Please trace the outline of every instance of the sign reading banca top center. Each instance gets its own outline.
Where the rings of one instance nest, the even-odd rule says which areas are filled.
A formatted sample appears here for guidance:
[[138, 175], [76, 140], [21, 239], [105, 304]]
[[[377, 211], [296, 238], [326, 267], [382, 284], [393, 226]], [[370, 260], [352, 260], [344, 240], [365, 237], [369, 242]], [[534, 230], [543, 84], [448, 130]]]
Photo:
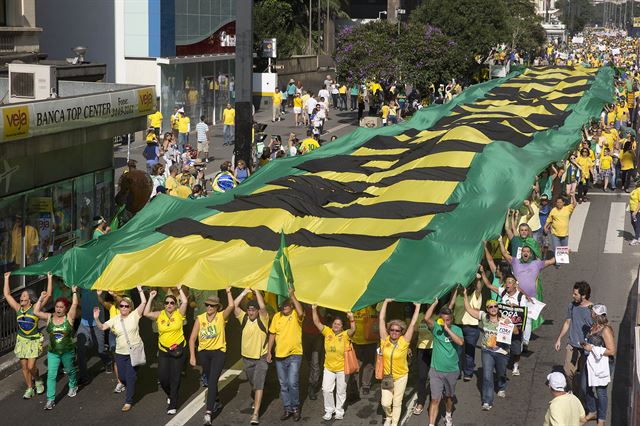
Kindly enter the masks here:
[[125, 90], [78, 97], [54, 99], [21, 104], [16, 104], [0, 108], [2, 116], [0, 136], [0, 142], [24, 139], [30, 137], [76, 129], [148, 115], [154, 110], [156, 101], [155, 89], [151, 86], [146, 88]]

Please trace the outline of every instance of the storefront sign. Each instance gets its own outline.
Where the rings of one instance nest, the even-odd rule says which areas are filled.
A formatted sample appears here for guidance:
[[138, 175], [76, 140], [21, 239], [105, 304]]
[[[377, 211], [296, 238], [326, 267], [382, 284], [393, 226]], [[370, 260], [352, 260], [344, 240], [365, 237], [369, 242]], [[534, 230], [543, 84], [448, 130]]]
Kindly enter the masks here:
[[195, 43], [186, 45], [176, 45], [176, 56], [184, 56], [210, 54], [232, 54], [235, 52], [236, 42], [236, 29], [235, 20], [224, 25], [207, 37]]
[[3, 117], [0, 135], [0, 142], [9, 141], [58, 132], [128, 119], [146, 115], [152, 112], [155, 106], [155, 90], [152, 86], [139, 89], [128, 90], [71, 98], [62, 98], [0, 108]]

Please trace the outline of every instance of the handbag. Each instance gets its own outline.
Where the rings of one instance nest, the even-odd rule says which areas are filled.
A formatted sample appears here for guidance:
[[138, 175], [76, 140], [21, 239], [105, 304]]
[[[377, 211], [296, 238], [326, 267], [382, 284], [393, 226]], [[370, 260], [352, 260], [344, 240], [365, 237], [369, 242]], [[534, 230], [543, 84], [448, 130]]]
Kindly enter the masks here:
[[359, 360], [358, 360], [352, 345], [350, 341], [347, 339], [345, 340], [344, 361], [344, 374], [349, 375], [357, 373], [359, 370]]
[[120, 320], [124, 335], [128, 346], [130, 350], [130, 357], [131, 363], [133, 367], [140, 366], [146, 364], [146, 356], [143, 342], [135, 346], [131, 345], [125, 325], [122, 317]]
[[394, 380], [392, 374], [393, 360], [393, 356], [394, 352], [398, 345], [394, 345], [394, 346], [391, 353], [390, 366], [390, 374], [387, 374], [383, 375], [383, 377], [381, 381], [381, 389], [391, 391], [393, 391], [394, 385]]
[[[375, 378], [378, 380], [382, 380], [384, 375], [384, 372], [383, 357], [381, 353], [377, 353], [376, 357], [375, 370]], [[378, 350], [380, 350], [379, 347]]]

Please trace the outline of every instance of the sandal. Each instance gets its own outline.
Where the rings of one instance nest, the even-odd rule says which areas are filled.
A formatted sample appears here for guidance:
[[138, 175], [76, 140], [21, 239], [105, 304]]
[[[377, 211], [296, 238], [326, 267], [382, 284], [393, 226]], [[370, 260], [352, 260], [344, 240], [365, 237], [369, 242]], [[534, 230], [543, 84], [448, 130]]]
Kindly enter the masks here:
[[424, 410], [424, 406], [418, 405], [416, 405], [413, 409], [413, 415], [418, 415], [422, 414], [423, 410]]

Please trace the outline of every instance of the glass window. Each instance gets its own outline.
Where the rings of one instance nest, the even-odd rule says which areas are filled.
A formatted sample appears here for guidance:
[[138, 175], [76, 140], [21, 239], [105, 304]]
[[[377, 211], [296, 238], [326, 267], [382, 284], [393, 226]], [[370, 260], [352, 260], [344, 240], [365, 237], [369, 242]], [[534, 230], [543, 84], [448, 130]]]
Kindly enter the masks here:
[[[0, 269], [2, 273], [15, 270], [24, 265], [23, 258], [22, 218], [24, 213], [24, 198], [20, 195], [11, 197], [7, 197], [0, 199]], [[19, 277], [15, 276], [11, 278], [11, 288], [15, 289], [23, 282]]]
[[114, 185], [113, 180], [113, 170], [103, 170], [95, 173], [95, 186], [96, 190], [95, 197], [95, 208], [93, 214], [94, 216], [98, 215], [102, 216], [109, 221], [115, 213], [113, 201], [114, 197], [113, 190]]
[[94, 195], [94, 175], [91, 174], [80, 177], [75, 180], [75, 185], [76, 213], [77, 221], [75, 227], [77, 237], [80, 243], [90, 240], [92, 235], [92, 223], [94, 215], [95, 200]]
[[76, 241], [75, 225], [76, 223], [76, 212], [74, 208], [73, 187], [73, 180], [70, 180], [57, 184], [52, 187], [53, 210], [55, 237], [50, 239], [48, 247], [43, 245], [43, 251], [51, 254], [60, 252], [75, 245]]

